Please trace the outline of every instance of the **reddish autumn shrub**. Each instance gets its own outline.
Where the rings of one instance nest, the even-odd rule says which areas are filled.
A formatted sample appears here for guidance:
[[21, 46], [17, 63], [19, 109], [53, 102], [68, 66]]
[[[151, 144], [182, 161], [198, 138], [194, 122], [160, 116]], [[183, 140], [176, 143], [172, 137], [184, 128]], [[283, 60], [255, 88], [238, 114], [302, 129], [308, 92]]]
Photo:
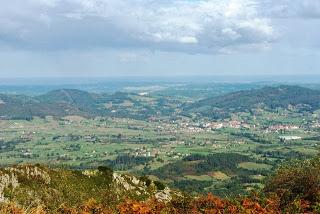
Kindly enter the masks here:
[[312, 211], [318, 207], [320, 203], [320, 157], [309, 160], [299, 161], [294, 161], [283, 165], [276, 171], [275, 175], [270, 178], [267, 182], [265, 188], [265, 193], [271, 193], [275, 194], [279, 197], [280, 201], [280, 205], [281, 209], [286, 210], [290, 210], [291, 208], [299, 206], [298, 210], [305, 211]]
[[1, 204], [0, 207], [0, 213], [4, 213], [17, 214], [23, 214], [25, 213], [23, 209], [19, 208], [15, 203], [9, 203], [7, 204]]
[[151, 208], [148, 204], [144, 202], [140, 202], [131, 200], [127, 199], [129, 200], [125, 200], [122, 204], [121, 203], [118, 207], [120, 214], [151, 214], [153, 213]]

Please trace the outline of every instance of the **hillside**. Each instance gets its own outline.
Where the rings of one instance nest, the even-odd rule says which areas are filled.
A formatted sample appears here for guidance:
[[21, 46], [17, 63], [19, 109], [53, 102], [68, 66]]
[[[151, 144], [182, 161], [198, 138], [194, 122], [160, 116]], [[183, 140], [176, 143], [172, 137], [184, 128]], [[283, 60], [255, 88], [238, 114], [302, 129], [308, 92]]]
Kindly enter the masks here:
[[0, 94], [0, 117], [6, 119], [30, 119], [36, 116], [40, 117], [51, 116], [59, 118], [69, 115], [76, 115], [86, 117], [109, 116], [123, 118], [121, 117], [140, 119], [146, 119], [157, 114], [168, 115], [174, 111], [172, 106], [179, 104], [174, 100], [170, 100], [162, 97], [158, 98], [147, 97], [136, 94], [119, 92], [112, 94], [97, 94], [79, 90], [71, 89], [60, 89], [38, 96], [30, 96], [6, 94]]
[[53, 91], [43, 95], [39, 96], [32, 97], [28, 96], [6, 95], [0, 95], [1, 102], [0, 107], [0, 114], [2, 118], [11, 119], [30, 119], [35, 116], [39, 116], [42, 117], [50, 115], [52, 116], [61, 117], [74, 114], [77, 115], [88, 116], [93, 110], [97, 108], [96, 103], [92, 95], [86, 92], [81, 91], [77, 90], [60, 90], [56, 91]]
[[320, 91], [297, 86], [281, 85], [283, 86], [271, 87], [266, 87], [259, 89], [247, 90], [235, 92], [224, 95], [209, 98], [201, 100], [186, 106], [185, 110], [192, 112], [199, 113], [205, 116], [212, 116], [220, 114], [223, 116], [224, 115], [231, 112], [243, 112], [250, 111], [255, 108], [262, 108], [269, 109], [273, 110], [277, 108], [288, 108], [291, 106], [301, 110], [305, 110], [312, 111], [316, 110], [320, 108]]
[[279, 168], [274, 175], [270, 177], [263, 192], [253, 194], [232, 199], [224, 199], [216, 197], [209, 193], [207, 196], [192, 197], [179, 191], [172, 190], [160, 182], [151, 180], [147, 177], [137, 177], [132, 175], [117, 173], [106, 167], [100, 167], [95, 170], [74, 171], [65, 169], [51, 169], [47, 167], [38, 165], [22, 165], [4, 168], [0, 169], [0, 213], [7, 213], [21, 214], [48, 213], [87, 213], [104, 214], [108, 213], [135, 214], [178, 213], [176, 214], [193, 213], [275, 213], [317, 213], [320, 208], [319, 204], [320, 179], [319, 174], [320, 166], [319, 157], [311, 160], [290, 163]]
[[92, 203], [91, 205], [103, 204], [103, 212], [94, 212], [97, 213], [116, 213], [117, 205], [121, 203], [125, 200], [146, 200], [150, 198], [154, 198], [160, 202], [170, 201], [174, 198], [184, 197], [179, 192], [171, 190], [160, 183], [154, 182], [146, 178], [141, 178], [126, 174], [119, 174], [106, 167], [100, 167], [95, 170], [76, 171], [61, 169], [51, 169], [45, 166], [35, 165], [20, 165], [18, 166], [8, 167], [0, 170], [0, 208], [5, 206], [6, 202], [11, 201], [22, 207], [27, 207], [30, 209], [42, 209], [49, 213], [66, 213], [73, 208], [77, 208], [81, 209], [84, 204]]
[[[118, 92], [113, 94], [97, 94], [79, 90], [71, 89], [62, 89], [49, 92], [39, 96], [30, 96], [18, 95], [0, 94], [0, 114], [1, 118], [10, 119], [30, 119], [35, 116], [43, 117], [48, 116], [52, 116], [60, 118], [69, 115], [77, 115], [86, 117], [107, 116], [132, 118], [135, 119], [146, 119], [153, 116], [170, 116], [179, 115], [189, 116], [193, 113], [199, 114], [210, 117], [226, 117], [233, 112], [248, 112], [255, 108], [263, 108], [273, 110], [277, 108], [289, 108], [290, 106], [299, 110], [313, 111], [320, 108], [320, 91], [297, 86], [283, 86], [274, 87], [266, 87], [259, 89], [245, 90], [208, 98], [192, 103], [185, 103], [178, 99], [160, 96], [142, 96], [137, 94], [131, 93]], [[177, 110], [183, 105], [183, 111]]]

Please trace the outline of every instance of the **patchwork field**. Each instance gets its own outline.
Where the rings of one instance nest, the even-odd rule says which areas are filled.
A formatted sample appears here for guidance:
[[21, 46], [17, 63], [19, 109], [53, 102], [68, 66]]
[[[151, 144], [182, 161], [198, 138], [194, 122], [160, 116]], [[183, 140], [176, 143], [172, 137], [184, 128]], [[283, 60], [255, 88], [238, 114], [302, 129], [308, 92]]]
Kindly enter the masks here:
[[[211, 192], [223, 196], [242, 194], [251, 188], [262, 187], [265, 179], [280, 163], [292, 159], [302, 159], [316, 156], [320, 152], [319, 134], [320, 110], [311, 111], [312, 106], [317, 109], [319, 104], [310, 98], [318, 98], [318, 93], [309, 89], [281, 86], [273, 88], [269, 87], [250, 91], [235, 92], [213, 98], [200, 99], [199, 95], [186, 93], [192, 89], [181, 90], [180, 94], [165, 96], [155, 92], [128, 93], [118, 92], [114, 94], [94, 94], [77, 90], [60, 90], [34, 97], [12, 97], [4, 94], [2, 107], [21, 98], [23, 103], [28, 101], [31, 109], [39, 102], [45, 113], [61, 114], [61, 117], [56, 115], [51, 116], [45, 115], [22, 118], [9, 118], [3, 117], [0, 121], [0, 164], [4, 166], [27, 163], [39, 163], [76, 169], [95, 168], [99, 166], [111, 166], [115, 171], [130, 172], [140, 176], [145, 175], [157, 180], [165, 181], [168, 185], [189, 192]], [[296, 102], [296, 99], [287, 101], [282, 98], [291, 99], [291, 89], [294, 95], [301, 93], [306, 95], [297, 96], [303, 102], [308, 102], [308, 104], [285, 107], [286, 102]], [[271, 94], [282, 94], [275, 102], [265, 98]], [[26, 109], [20, 109], [23, 113], [34, 114]], [[54, 103], [54, 108], [47, 108], [48, 103]], [[16, 113], [6, 108], [11, 115]], [[246, 98], [246, 103], [239, 102]], [[307, 95], [310, 99], [304, 100]], [[261, 104], [261, 99], [265, 104]]]

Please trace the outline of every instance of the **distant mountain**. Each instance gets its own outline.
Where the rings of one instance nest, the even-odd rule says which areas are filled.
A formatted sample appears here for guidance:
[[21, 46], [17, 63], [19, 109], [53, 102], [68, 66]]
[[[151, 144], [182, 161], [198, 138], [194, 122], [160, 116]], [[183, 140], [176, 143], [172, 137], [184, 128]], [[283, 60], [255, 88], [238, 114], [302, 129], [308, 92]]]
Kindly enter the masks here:
[[94, 99], [94, 95], [89, 94], [89, 93], [77, 90], [59, 90], [57, 91], [53, 91], [41, 96], [33, 97], [26, 96], [20, 95], [0, 95], [0, 115], [2, 118], [15, 119], [30, 119], [35, 116], [43, 117], [49, 115], [60, 117], [72, 114], [86, 116], [90, 115], [97, 109], [96, 100]]
[[275, 87], [266, 87], [259, 89], [247, 90], [235, 92], [224, 95], [209, 98], [198, 101], [189, 105], [185, 106], [185, 110], [190, 112], [199, 113], [203, 115], [208, 116], [218, 114], [225, 114], [229, 112], [237, 112], [250, 111], [251, 109], [259, 107], [271, 109], [282, 108], [287, 108], [291, 106], [299, 107], [303, 109], [312, 111], [316, 110], [320, 108], [320, 91], [297, 86], [282, 85]]
[[47, 94], [36, 97], [42, 104], [49, 104], [58, 108], [63, 108], [66, 112], [66, 114], [78, 114], [86, 116], [103, 114], [103, 112], [99, 110], [101, 96], [97, 94], [91, 93], [84, 91], [73, 89], [60, 89], [62, 90], [57, 90], [49, 92]]
[[38, 96], [30, 96], [6, 94], [0, 94], [0, 117], [4, 119], [31, 119], [35, 116], [43, 117], [47, 116], [62, 117], [69, 115], [77, 115], [87, 117], [106, 116], [131, 118], [140, 119], [145, 119], [158, 114], [165, 115], [171, 114], [174, 110], [173, 105], [178, 105], [175, 100], [172, 101], [162, 97], [156, 98], [147, 97], [132, 93], [119, 92], [112, 94], [99, 94], [73, 89], [60, 89]]
[[187, 116], [191, 113], [195, 113], [214, 118], [222, 118], [227, 117], [234, 112], [243, 112], [250, 111], [255, 108], [263, 108], [270, 109], [294, 107], [300, 110], [314, 111], [320, 108], [320, 91], [297, 86], [288, 86], [284, 85], [275, 87], [266, 87], [259, 89], [245, 90], [208, 98], [192, 103], [183, 103], [177, 99], [160, 96], [147, 96], [130, 93], [119, 92], [112, 94], [99, 94], [73, 89], [63, 89], [52, 91], [40, 96], [30, 96], [18, 95], [0, 94], [0, 117], [7, 119], [30, 119], [35, 116], [43, 117], [47, 116], [62, 117], [69, 115], [77, 115], [86, 117], [107, 116], [140, 119], [146, 119], [153, 116], [173, 116], [179, 114]]
[[46, 93], [48, 94], [38, 96], [37, 99], [50, 103], [51, 102], [69, 103], [80, 104], [92, 102], [95, 102], [96, 98], [95, 98], [94, 94], [91, 94], [88, 92], [75, 89], [59, 89], [61, 90], [57, 90]]
[[20, 95], [10, 95], [0, 94], [0, 116], [3, 118], [14, 118], [12, 119], [19, 118], [25, 118], [27, 119], [26, 115], [32, 115], [31, 111], [30, 106], [34, 106], [37, 107], [39, 102], [35, 99], [31, 97]]

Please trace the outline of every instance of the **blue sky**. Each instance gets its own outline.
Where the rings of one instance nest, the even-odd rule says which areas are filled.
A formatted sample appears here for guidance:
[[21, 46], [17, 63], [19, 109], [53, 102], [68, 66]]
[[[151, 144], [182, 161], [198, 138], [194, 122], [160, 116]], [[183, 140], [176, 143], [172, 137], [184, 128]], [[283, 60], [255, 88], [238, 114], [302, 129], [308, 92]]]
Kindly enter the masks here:
[[0, 6], [0, 77], [40, 77], [123, 76], [218, 75], [265, 75], [320, 74], [320, 0], [23, 0], [10, 0]]

